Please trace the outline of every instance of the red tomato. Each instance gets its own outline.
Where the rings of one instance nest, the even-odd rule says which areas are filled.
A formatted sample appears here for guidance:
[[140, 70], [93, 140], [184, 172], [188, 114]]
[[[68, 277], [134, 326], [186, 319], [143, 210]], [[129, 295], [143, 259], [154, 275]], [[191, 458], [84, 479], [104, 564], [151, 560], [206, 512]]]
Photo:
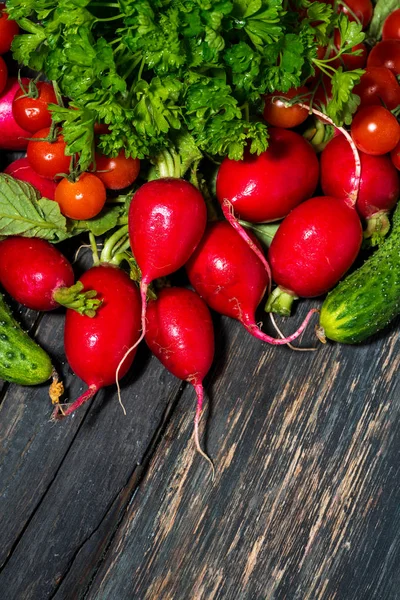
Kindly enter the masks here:
[[372, 19], [373, 11], [373, 6], [371, 0], [344, 0], [346, 1], [339, 5], [339, 12], [343, 12], [347, 16], [350, 21], [355, 21], [357, 18], [362, 24], [364, 30], [368, 25]]
[[400, 87], [394, 74], [387, 67], [367, 67], [358, 84], [354, 87], [353, 92], [359, 96], [361, 101], [360, 106], [377, 105], [383, 105], [390, 110], [394, 110], [400, 103]]
[[[278, 92], [266, 96], [263, 115], [265, 120], [270, 124], [274, 126], [286, 128], [292, 128], [304, 122], [308, 116], [308, 110], [297, 105], [293, 105], [289, 107], [285, 107], [285, 102], [279, 99], [274, 99], [274, 96], [280, 96], [284, 98], [291, 99], [297, 96], [304, 96], [305, 94], [309, 94], [309, 90], [304, 86], [297, 88], [293, 88], [284, 93]], [[309, 98], [303, 98], [302, 101], [308, 104]]]
[[[361, 50], [361, 54], [357, 55], [343, 54], [335, 61], [334, 60], [331, 64], [336, 67], [342, 66], [348, 70], [362, 69], [366, 65], [368, 52], [365, 43], [360, 43], [353, 47], [351, 51], [356, 51]], [[334, 43], [337, 49], [339, 49], [341, 43], [340, 32], [337, 28], [334, 33]]]
[[382, 33], [382, 40], [395, 39], [400, 40], [400, 8], [391, 13], [386, 19], [383, 26]]
[[395, 148], [400, 139], [400, 126], [394, 116], [386, 108], [379, 106], [367, 106], [360, 109], [354, 116], [351, 127], [351, 134], [358, 149], [368, 154], [377, 155], [386, 154]]
[[6, 86], [8, 77], [8, 71], [7, 66], [3, 58], [0, 55], [0, 95], [1, 95]]
[[5, 4], [0, 2], [0, 54], [4, 54], [10, 50], [11, 44], [15, 35], [19, 34], [19, 27], [16, 22], [8, 18], [8, 16], [4, 9], [5, 9]]
[[53, 87], [50, 83], [38, 81], [36, 84], [38, 94], [37, 98], [27, 96], [21, 88], [16, 94], [13, 101], [13, 114], [16, 121], [21, 127], [33, 133], [50, 126], [52, 121], [50, 112], [48, 108], [48, 103], [57, 103], [57, 99]]
[[136, 179], [139, 173], [140, 167], [140, 159], [126, 158], [123, 150], [115, 157], [109, 157], [96, 153], [95, 157], [96, 163], [96, 175], [104, 184], [107, 189], [118, 190], [123, 189], [131, 185]]
[[76, 181], [70, 181], [64, 177], [59, 183], [55, 192], [55, 201], [59, 204], [61, 213], [65, 216], [74, 219], [84, 220], [92, 218], [98, 214], [104, 206], [106, 199], [106, 192], [105, 187], [101, 180], [95, 175], [90, 173], [82, 173]]
[[47, 128], [37, 131], [33, 136], [34, 139], [28, 142], [27, 153], [27, 157], [32, 168], [41, 176], [50, 179], [54, 179], [60, 174], [69, 172], [71, 157], [65, 155], [66, 145], [61, 134], [57, 137], [56, 141], [52, 142], [40, 140], [43, 138], [47, 138], [49, 134], [50, 128]]
[[380, 42], [373, 47], [367, 59], [367, 66], [386, 67], [392, 71], [395, 76], [400, 75], [400, 40], [386, 40]]
[[391, 152], [390, 157], [391, 155], [391, 159], [395, 167], [399, 170], [400, 170], [400, 140], [399, 142], [396, 146]]

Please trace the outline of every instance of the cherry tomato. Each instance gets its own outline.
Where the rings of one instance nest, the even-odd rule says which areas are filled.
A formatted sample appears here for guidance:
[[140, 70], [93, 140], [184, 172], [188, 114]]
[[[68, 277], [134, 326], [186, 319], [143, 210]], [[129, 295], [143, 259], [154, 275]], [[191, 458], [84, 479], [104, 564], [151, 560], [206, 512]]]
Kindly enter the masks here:
[[52, 142], [40, 140], [43, 138], [47, 138], [49, 134], [50, 128], [45, 128], [32, 135], [34, 139], [28, 142], [27, 153], [27, 157], [32, 168], [41, 176], [50, 179], [56, 179], [58, 174], [69, 172], [71, 157], [65, 155], [66, 145], [61, 134], [57, 137], [56, 141]]
[[339, 5], [339, 12], [343, 12], [347, 16], [350, 21], [355, 21], [358, 19], [362, 24], [364, 30], [367, 27], [371, 20], [373, 15], [373, 6], [371, 0], [345, 0], [344, 3]]
[[351, 134], [358, 149], [368, 154], [377, 155], [386, 154], [394, 149], [400, 139], [400, 126], [393, 114], [383, 107], [379, 106], [367, 106], [360, 109], [354, 116], [351, 126]]
[[0, 93], [1, 95], [6, 86], [8, 77], [8, 71], [7, 66], [3, 58], [0, 55]]
[[5, 4], [0, 2], [0, 54], [3, 54], [9, 51], [14, 37], [19, 33], [19, 27], [16, 22], [8, 18], [8, 16], [4, 9], [5, 9]]
[[367, 67], [364, 74], [360, 77], [360, 82], [354, 87], [353, 92], [359, 96], [361, 101], [359, 106], [378, 105], [383, 105], [390, 110], [394, 110], [400, 103], [400, 86], [396, 78], [392, 72], [385, 67]]
[[[335, 61], [329, 64], [336, 67], [342, 66], [348, 70], [362, 69], [366, 65], [368, 52], [365, 43], [360, 43], [353, 47], [352, 46], [352, 51], [357, 51], [361, 50], [360, 55], [343, 54]], [[341, 39], [340, 32], [337, 28], [334, 33], [334, 43], [337, 49], [339, 49], [341, 44]]]
[[74, 219], [84, 220], [91, 219], [99, 213], [105, 204], [106, 198], [106, 190], [102, 181], [94, 174], [85, 172], [81, 174], [76, 181], [70, 181], [66, 178], [62, 179], [57, 186], [55, 193], [55, 201], [59, 204], [61, 213], [65, 216]]
[[27, 96], [21, 88], [14, 97], [12, 110], [14, 117], [19, 126], [33, 133], [50, 126], [52, 121], [50, 112], [48, 108], [48, 103], [57, 103], [57, 99], [53, 87], [50, 83], [38, 81], [36, 85], [38, 96], [37, 98]]
[[[263, 115], [265, 120], [271, 125], [286, 128], [292, 128], [304, 122], [308, 116], [308, 110], [297, 105], [286, 107], [283, 100], [276, 98], [278, 96], [284, 98], [291, 99], [297, 96], [309, 95], [309, 90], [304, 86], [297, 88], [293, 88], [284, 93], [278, 92], [274, 94], [267, 95], [265, 98], [265, 103]], [[309, 100], [310, 99], [304, 98], [300, 100], [308, 104]]]
[[391, 159], [395, 167], [399, 170], [400, 170], [400, 140], [399, 142], [396, 146], [391, 152], [390, 157], [391, 155]]
[[373, 47], [367, 59], [367, 66], [386, 67], [392, 71], [395, 76], [400, 75], [400, 40], [386, 40], [380, 42]]
[[95, 157], [96, 163], [96, 175], [104, 184], [107, 189], [118, 190], [123, 189], [131, 185], [136, 179], [139, 173], [140, 167], [140, 161], [136, 158], [126, 158], [123, 150], [115, 157], [109, 157], [96, 153]]
[[382, 40], [395, 39], [400, 40], [400, 8], [394, 11], [388, 16], [384, 22], [382, 32]]

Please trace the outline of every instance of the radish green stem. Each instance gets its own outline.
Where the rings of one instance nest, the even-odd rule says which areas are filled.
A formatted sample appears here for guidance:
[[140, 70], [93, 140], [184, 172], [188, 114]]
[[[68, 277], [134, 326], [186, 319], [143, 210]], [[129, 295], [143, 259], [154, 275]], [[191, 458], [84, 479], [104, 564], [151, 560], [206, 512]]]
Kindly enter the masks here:
[[113, 251], [118, 242], [128, 234], [128, 225], [125, 225], [119, 229], [112, 235], [108, 239], [105, 243], [100, 257], [100, 262], [111, 262], [113, 255]]
[[230, 201], [225, 198], [222, 203], [222, 210], [224, 215], [227, 220], [231, 225], [238, 233], [242, 238], [250, 247], [260, 260], [264, 266], [268, 275], [269, 282], [268, 285], [268, 294], [270, 294], [272, 281], [271, 270], [268, 262], [261, 250], [257, 246], [250, 237], [244, 228], [240, 224], [238, 220], [234, 215], [234, 210], [232, 205]]
[[100, 262], [100, 260], [97, 245], [95, 237], [93, 233], [89, 231], [89, 236], [90, 246], [92, 251], [93, 257], [93, 261], [94, 265], [98, 265]]

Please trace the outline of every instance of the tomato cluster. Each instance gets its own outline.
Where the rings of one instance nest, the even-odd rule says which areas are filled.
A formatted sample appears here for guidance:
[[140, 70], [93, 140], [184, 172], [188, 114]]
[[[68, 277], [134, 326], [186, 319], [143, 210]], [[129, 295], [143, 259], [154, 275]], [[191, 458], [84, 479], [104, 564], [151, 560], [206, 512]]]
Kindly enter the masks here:
[[[344, 54], [335, 58], [336, 52], [340, 47], [340, 31], [335, 31], [333, 48], [318, 47], [318, 60], [328, 57], [331, 65], [349, 70], [364, 68], [364, 73], [353, 91], [361, 100], [351, 126], [351, 134], [358, 149], [366, 154], [382, 156], [390, 153], [394, 165], [399, 169], [400, 163], [400, 126], [397, 117], [400, 105], [400, 7], [389, 15], [383, 25], [382, 40], [373, 46], [369, 52], [364, 42], [351, 49], [360, 51], [358, 55]], [[322, 110], [332, 96], [332, 87], [330, 78], [316, 69], [316, 73], [303, 88], [294, 88], [285, 93], [265, 96], [264, 117], [270, 125], [287, 128], [296, 127], [306, 120], [309, 113], [301, 104], [310, 105]], [[365, 29], [372, 19], [373, 7], [370, 0], [347, 0], [338, 9], [346, 14], [350, 20], [358, 19]], [[288, 103], [294, 98], [298, 98], [298, 104]], [[325, 1], [331, 4], [330, 0]]]

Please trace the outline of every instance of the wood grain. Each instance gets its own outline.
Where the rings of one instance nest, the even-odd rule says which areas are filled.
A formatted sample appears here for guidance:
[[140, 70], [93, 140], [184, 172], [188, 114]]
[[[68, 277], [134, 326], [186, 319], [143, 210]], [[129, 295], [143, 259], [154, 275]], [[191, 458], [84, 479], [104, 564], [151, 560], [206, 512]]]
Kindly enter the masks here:
[[244, 335], [238, 324], [223, 322], [228, 341], [224, 365], [217, 364], [218, 377], [210, 376], [208, 391], [211, 396], [212, 414], [208, 429], [208, 449], [217, 467], [217, 480], [212, 484], [208, 467], [195, 453], [192, 439], [193, 391], [186, 388], [171, 424], [95, 578], [86, 599], [194, 600], [229, 599], [300, 599], [387, 600], [397, 598], [400, 523], [399, 506], [399, 420], [400, 402], [398, 370], [400, 344], [398, 326], [385, 336], [359, 347], [327, 346], [313, 354], [293, 353], [285, 348], [268, 348]]

